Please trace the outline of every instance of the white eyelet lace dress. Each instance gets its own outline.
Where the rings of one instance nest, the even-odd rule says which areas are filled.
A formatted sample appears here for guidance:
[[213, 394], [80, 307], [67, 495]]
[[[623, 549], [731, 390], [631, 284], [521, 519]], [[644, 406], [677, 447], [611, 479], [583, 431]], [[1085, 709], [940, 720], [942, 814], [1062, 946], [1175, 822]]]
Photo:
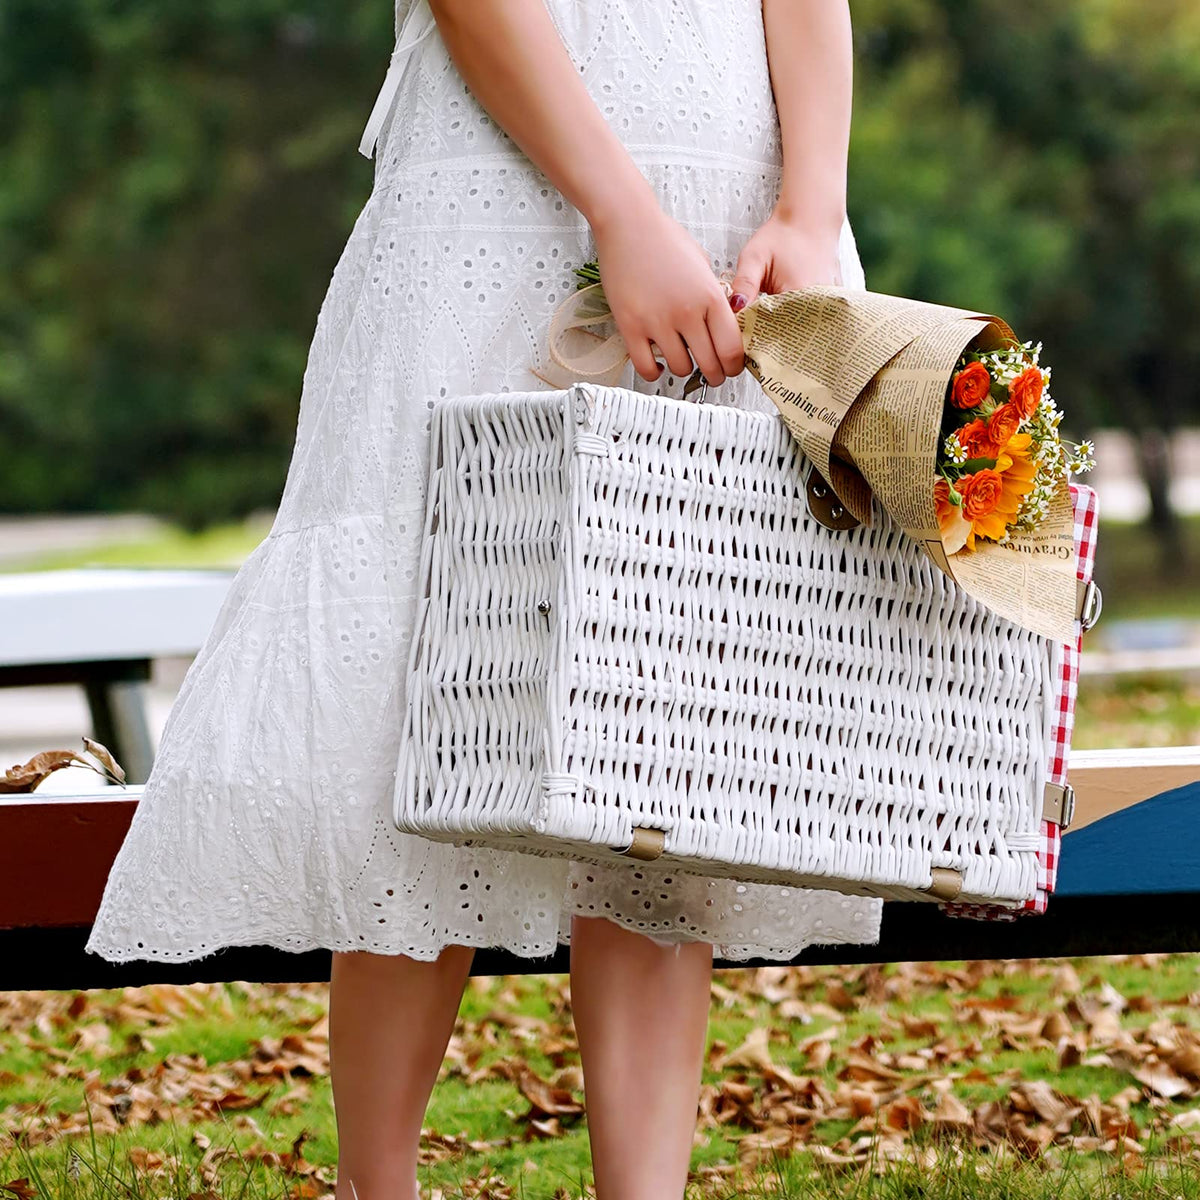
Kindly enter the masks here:
[[[397, 832], [390, 820], [408, 653], [413, 625], [431, 405], [438, 396], [548, 387], [530, 371], [543, 362], [550, 314], [576, 282], [571, 270], [596, 255], [588, 224], [480, 108], [451, 62], [424, 0], [399, 0], [397, 51], [361, 148], [369, 155], [377, 132], [374, 184], [348, 239], [319, 312], [302, 385], [296, 440], [279, 509], [269, 534], [244, 562], [167, 718], [151, 775], [108, 882], [87, 948], [108, 959], [188, 960], [229, 945], [370, 950], [430, 960], [448, 943], [498, 947], [533, 959], [570, 941], [572, 915], [603, 916], [663, 941], [704, 940], [724, 958], [788, 960], [809, 944], [876, 942], [882, 903], [831, 893], [689, 876], [651, 863], [621, 861], [605, 866], [434, 842]], [[779, 183], [780, 141], [768, 74], [760, 0], [546, 0], [555, 22], [594, 99], [672, 215], [708, 250], [715, 271], [733, 268], [744, 241], [771, 212]], [[709, 393], [709, 401], [774, 411], [748, 372]], [[849, 225], [840, 248], [844, 283], [865, 286]], [[627, 367], [626, 386], [679, 395], [681, 380], [646, 384]]]

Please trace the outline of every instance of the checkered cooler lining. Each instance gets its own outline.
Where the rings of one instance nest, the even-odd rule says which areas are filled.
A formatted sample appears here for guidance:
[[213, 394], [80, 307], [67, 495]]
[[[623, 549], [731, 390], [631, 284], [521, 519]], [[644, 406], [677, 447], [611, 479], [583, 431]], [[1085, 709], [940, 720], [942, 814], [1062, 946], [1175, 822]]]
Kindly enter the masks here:
[[[996, 905], [949, 903], [942, 906], [949, 915], [984, 920], [1012, 921], [1022, 915], [1046, 913], [1049, 896], [1054, 890], [1061, 851], [1061, 828], [1056, 822], [1042, 821], [1042, 844], [1038, 851], [1039, 878], [1036, 896], [1015, 907]], [[1079, 672], [1082, 631], [1078, 626], [1075, 640], [1064, 645], [1060, 664], [1058, 697], [1052, 728], [1052, 754], [1048, 777], [1049, 783], [1066, 784]], [[1097, 493], [1091, 487], [1072, 483], [1070, 488], [1074, 514], [1074, 534], [1077, 558], [1077, 577], [1086, 583], [1093, 577], [1098, 517]]]

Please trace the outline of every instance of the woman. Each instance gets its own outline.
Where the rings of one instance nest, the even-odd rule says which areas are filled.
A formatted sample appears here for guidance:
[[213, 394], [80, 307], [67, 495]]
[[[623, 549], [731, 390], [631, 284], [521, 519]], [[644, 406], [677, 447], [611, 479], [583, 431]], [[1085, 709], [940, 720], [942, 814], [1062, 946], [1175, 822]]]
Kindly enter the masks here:
[[[683, 1194], [696, 1115], [713, 957], [789, 959], [810, 943], [876, 941], [880, 903], [819, 892], [682, 876], [651, 863], [602, 866], [430, 842], [396, 832], [390, 818], [422, 519], [430, 408], [440, 395], [540, 388], [549, 316], [574, 285], [573, 268], [595, 257], [631, 358], [626, 385], [675, 396], [696, 363], [716, 389], [712, 401], [775, 411], [746, 372], [734, 312], [759, 294], [815, 283], [864, 284], [844, 205], [852, 53], [846, 0], [432, 0], [400, 1], [397, 51], [361, 148], [369, 155], [378, 136], [374, 185], [338, 263], [320, 312], [305, 374], [294, 453], [273, 530], [245, 562], [172, 707], [136, 818], [111, 874], [88, 948], [111, 959], [190, 960], [232, 943], [334, 949], [331, 988], [332, 1073], [339, 1138], [339, 1200], [388, 1200], [415, 1193], [419, 1129], [477, 945], [498, 946], [534, 959], [567, 942], [599, 1199]], [[733, 273], [728, 300], [717, 279]]]

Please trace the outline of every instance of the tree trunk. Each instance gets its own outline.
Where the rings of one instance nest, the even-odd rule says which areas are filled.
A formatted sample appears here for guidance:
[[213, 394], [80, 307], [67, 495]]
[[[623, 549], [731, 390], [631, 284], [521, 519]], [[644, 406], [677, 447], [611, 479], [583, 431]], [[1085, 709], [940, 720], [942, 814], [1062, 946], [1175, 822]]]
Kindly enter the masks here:
[[1137, 434], [1138, 459], [1143, 481], [1147, 489], [1150, 505], [1148, 524], [1159, 546], [1160, 558], [1164, 571], [1177, 571], [1184, 566], [1185, 545], [1178, 515], [1172, 506], [1170, 494], [1171, 476], [1171, 446], [1169, 434], [1160, 428], [1144, 427]]

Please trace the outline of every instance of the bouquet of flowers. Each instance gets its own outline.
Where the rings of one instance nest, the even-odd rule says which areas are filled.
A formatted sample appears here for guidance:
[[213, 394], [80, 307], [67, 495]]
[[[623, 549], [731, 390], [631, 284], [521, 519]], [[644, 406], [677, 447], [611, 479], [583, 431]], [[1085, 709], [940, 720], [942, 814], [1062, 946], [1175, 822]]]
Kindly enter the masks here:
[[1063, 417], [1049, 391], [1051, 368], [1040, 366], [1041, 343], [1014, 341], [991, 351], [968, 349], [962, 354], [947, 388], [934, 494], [942, 540], [948, 554], [975, 550], [977, 538], [1005, 545], [1014, 534], [1035, 532], [1048, 517], [1052, 498], [1071, 476], [1094, 468], [1094, 446], [1089, 440], [1075, 444], [1060, 438], [1059, 427]]

